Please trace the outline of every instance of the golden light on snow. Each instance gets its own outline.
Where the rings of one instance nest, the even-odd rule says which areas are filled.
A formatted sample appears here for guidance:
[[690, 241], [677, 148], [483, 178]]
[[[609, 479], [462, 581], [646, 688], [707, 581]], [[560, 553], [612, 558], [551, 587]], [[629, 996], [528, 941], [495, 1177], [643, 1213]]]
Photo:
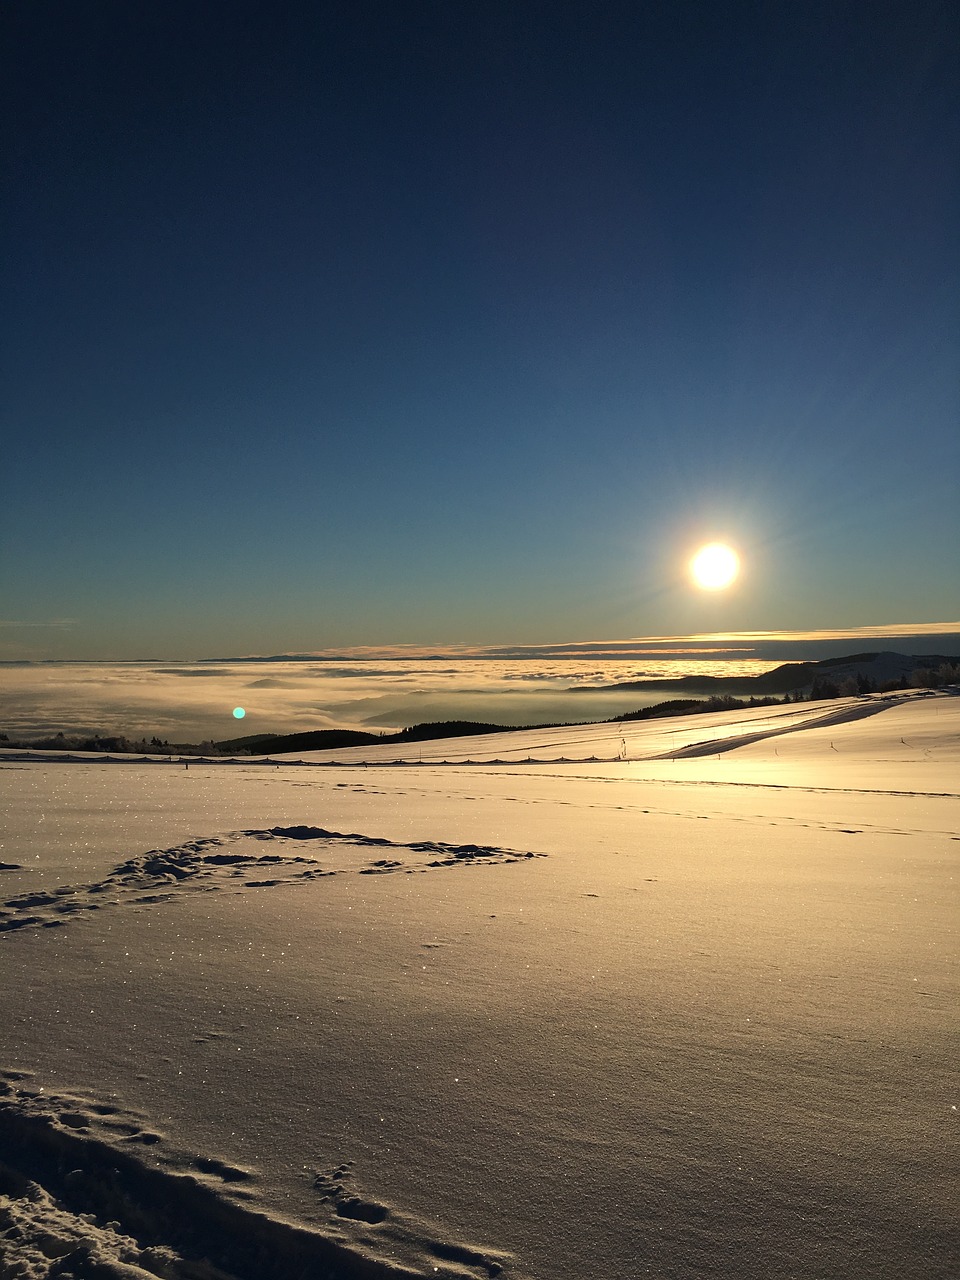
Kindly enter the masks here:
[[722, 543], [711, 543], [700, 548], [690, 561], [690, 573], [695, 584], [702, 589], [712, 591], [722, 590], [730, 586], [738, 576], [740, 564], [738, 555], [731, 547]]

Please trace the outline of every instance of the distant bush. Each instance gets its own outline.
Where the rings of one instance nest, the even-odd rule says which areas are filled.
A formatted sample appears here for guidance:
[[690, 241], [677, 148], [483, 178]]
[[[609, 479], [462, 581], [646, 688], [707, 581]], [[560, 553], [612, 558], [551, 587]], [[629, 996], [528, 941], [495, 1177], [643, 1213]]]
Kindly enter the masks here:
[[960, 664], [952, 664], [948, 662], [943, 662], [935, 669], [920, 667], [911, 672], [910, 685], [915, 688], [933, 689], [960, 682]]
[[883, 693], [907, 690], [909, 686], [906, 675], [901, 675], [900, 679], [891, 679], [881, 684], [879, 688], [879, 692]]

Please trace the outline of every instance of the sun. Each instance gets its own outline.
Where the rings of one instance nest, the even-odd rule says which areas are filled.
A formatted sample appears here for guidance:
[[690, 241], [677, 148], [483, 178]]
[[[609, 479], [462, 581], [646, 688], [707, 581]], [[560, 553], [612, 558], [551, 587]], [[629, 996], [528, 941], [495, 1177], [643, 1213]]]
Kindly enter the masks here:
[[728, 545], [721, 543], [712, 543], [701, 547], [691, 559], [689, 567], [692, 579], [696, 586], [704, 590], [717, 591], [727, 588], [734, 582], [739, 573], [740, 563], [737, 553]]

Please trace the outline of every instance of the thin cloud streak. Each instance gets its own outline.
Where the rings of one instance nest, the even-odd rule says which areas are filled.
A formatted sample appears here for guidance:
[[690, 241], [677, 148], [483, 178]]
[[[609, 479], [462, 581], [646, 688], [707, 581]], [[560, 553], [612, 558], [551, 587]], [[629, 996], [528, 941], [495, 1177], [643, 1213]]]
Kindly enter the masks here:
[[881, 640], [960, 635], [960, 621], [919, 623], [895, 623], [832, 629], [740, 631], [633, 637], [614, 640], [591, 640], [556, 643], [501, 645], [479, 645], [459, 644], [433, 645], [409, 644], [353, 646], [265, 656], [250, 655], [197, 660], [202, 663], [257, 662], [445, 660], [512, 660], [561, 658], [623, 660], [655, 656], [668, 659], [694, 657], [719, 659], [744, 657], [754, 652], [758, 643], [779, 643]]
[[44, 629], [48, 628], [59, 629], [70, 629], [78, 625], [77, 619], [66, 618], [45, 621], [13, 620], [0, 619], [0, 628], [15, 629]]
[[814, 641], [868, 639], [892, 639], [942, 635], [951, 636], [960, 633], [960, 621], [935, 623], [885, 624], [855, 628], [825, 629], [805, 631], [746, 631], [731, 633], [719, 633], [690, 637], [694, 640], [747, 640]]

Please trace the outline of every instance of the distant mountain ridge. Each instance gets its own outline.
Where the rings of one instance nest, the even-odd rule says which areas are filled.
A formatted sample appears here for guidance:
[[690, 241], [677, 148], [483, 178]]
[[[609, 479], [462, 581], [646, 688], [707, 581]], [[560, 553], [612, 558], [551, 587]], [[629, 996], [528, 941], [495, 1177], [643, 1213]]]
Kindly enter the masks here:
[[960, 658], [941, 655], [907, 655], [885, 651], [863, 653], [809, 662], [788, 663], [756, 676], [715, 676], [693, 675], [670, 678], [648, 678], [597, 686], [574, 686], [568, 692], [585, 692], [635, 690], [660, 690], [701, 692], [705, 693], [736, 692], [765, 695], [806, 692], [819, 680], [841, 683], [849, 678], [865, 678], [877, 685], [910, 677], [916, 669], [935, 670], [943, 664], [959, 665]]

